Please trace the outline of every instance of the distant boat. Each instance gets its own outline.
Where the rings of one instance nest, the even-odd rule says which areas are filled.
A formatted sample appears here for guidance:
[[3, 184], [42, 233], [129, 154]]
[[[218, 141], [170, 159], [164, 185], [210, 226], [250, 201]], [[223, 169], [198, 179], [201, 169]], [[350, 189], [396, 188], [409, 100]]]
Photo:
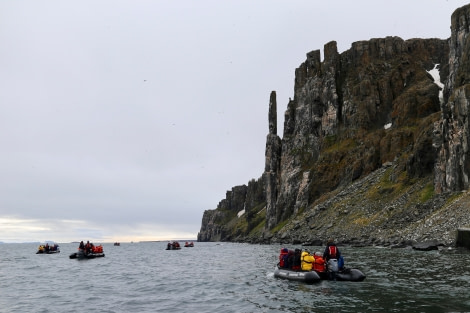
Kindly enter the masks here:
[[73, 253], [68, 257], [71, 259], [91, 259], [105, 256], [102, 245], [94, 246], [96, 245], [91, 244], [91, 247], [86, 247], [88, 246], [78, 248], [78, 252], [74, 253]]
[[36, 254], [49, 254], [60, 253], [60, 250], [58, 245], [56, 244], [54, 244], [50, 246], [46, 243], [45, 245], [40, 245], [38, 248], [38, 252], [37, 250]]
[[79, 249], [79, 251], [70, 255], [69, 258], [72, 259], [91, 259], [105, 256], [105, 254], [101, 252], [102, 253], [95, 253], [91, 252], [87, 254], [81, 249]]
[[194, 243], [192, 242], [189, 243], [187, 242], [186, 241], [184, 247], [194, 247]]
[[166, 250], [177, 250], [181, 249], [181, 247], [178, 241], [173, 241], [172, 243], [168, 242]]
[[114, 245], [115, 246], [120, 246], [120, 243], [119, 242], [115, 242]]

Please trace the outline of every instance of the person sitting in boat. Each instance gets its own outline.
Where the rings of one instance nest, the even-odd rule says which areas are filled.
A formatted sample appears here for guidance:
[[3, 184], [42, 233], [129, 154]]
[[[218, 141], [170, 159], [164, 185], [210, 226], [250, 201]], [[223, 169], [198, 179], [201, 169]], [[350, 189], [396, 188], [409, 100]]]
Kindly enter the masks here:
[[79, 249], [82, 250], [86, 249], [85, 248], [84, 242], [82, 240], [79, 245]]
[[327, 262], [331, 259], [340, 259], [338, 258], [342, 255], [341, 254], [335, 243], [333, 239], [329, 239], [327, 243], [327, 245], [323, 254], [323, 259]]
[[94, 246], [93, 244], [92, 251], [94, 253], [103, 253], [103, 249], [102, 245]]
[[294, 250], [289, 249], [288, 252], [286, 267], [290, 269], [291, 269], [293, 264], [294, 258]]
[[310, 252], [306, 250], [301, 252], [301, 269], [304, 271], [311, 271], [313, 267], [314, 260], [314, 256], [309, 253]]
[[289, 264], [288, 260], [289, 256], [289, 249], [287, 248], [282, 248], [280, 252], [279, 259], [279, 267], [282, 268], [289, 268]]
[[45, 251], [47, 254], [50, 250], [49, 244], [47, 243], [46, 243], [45, 247]]
[[326, 272], [326, 266], [324, 258], [322, 256], [321, 252], [316, 252], [314, 253], [314, 257], [313, 270], [314, 270], [320, 274]]
[[294, 251], [294, 252], [293, 256], [290, 256], [289, 264], [291, 269], [296, 271], [301, 270], [301, 254], [302, 250], [296, 248]]
[[89, 241], [88, 240], [85, 246], [85, 254], [89, 254], [91, 250], [91, 245]]

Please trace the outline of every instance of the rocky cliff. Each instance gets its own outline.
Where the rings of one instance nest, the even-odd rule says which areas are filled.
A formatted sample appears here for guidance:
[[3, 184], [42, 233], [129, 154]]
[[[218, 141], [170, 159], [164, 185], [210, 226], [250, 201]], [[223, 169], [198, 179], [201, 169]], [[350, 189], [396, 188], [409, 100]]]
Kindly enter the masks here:
[[367, 244], [398, 244], [415, 240], [437, 239], [446, 244], [452, 244], [456, 228], [470, 223], [470, 210], [466, 204], [470, 170], [469, 143], [470, 129], [467, 117], [470, 97], [470, 44], [467, 39], [470, 32], [470, 5], [455, 10], [451, 18], [451, 37], [447, 39], [417, 39], [403, 40], [397, 37], [378, 38], [353, 43], [350, 49], [340, 54], [334, 41], [325, 44], [323, 62], [319, 50], [307, 53], [306, 61], [295, 70], [294, 96], [287, 105], [282, 140], [277, 133], [277, 104], [275, 91], [271, 93], [269, 100], [269, 130], [266, 141], [265, 168], [260, 178], [232, 189], [214, 210], [205, 210], [198, 241], [301, 242], [322, 242], [332, 236], [339, 241]]

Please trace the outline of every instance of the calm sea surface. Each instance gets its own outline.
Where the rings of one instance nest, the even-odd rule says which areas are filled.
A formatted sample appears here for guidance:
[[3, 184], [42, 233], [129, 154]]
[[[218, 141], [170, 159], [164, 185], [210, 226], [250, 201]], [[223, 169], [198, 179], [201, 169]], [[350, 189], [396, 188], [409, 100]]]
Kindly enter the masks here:
[[[282, 280], [273, 277], [273, 271], [281, 245], [258, 245], [227, 243], [195, 243], [195, 247], [169, 251], [164, 250], [167, 242], [146, 242], [142, 243], [123, 243], [119, 246], [103, 244], [105, 257], [89, 260], [68, 259], [71, 253], [76, 252], [77, 244], [60, 244], [61, 253], [49, 255], [36, 255], [38, 244], [0, 244], [0, 312], [225, 312], [470, 312], [470, 253], [453, 250], [423, 252], [406, 249], [340, 247], [345, 258], [346, 266], [360, 269], [368, 276], [364, 282], [344, 282], [324, 281], [312, 285]], [[310, 252], [320, 251], [322, 247], [310, 248]]]

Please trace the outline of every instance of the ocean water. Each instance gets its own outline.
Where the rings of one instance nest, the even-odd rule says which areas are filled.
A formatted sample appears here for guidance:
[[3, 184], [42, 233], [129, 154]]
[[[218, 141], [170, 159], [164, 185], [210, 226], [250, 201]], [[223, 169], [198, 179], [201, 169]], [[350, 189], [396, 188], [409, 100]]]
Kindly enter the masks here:
[[[123, 243], [119, 246], [103, 243], [105, 257], [89, 260], [68, 259], [71, 253], [76, 252], [77, 243], [60, 244], [61, 253], [49, 255], [35, 255], [38, 244], [0, 244], [0, 312], [230, 312], [470, 312], [470, 255], [467, 251], [447, 250], [423, 252], [409, 249], [367, 248], [340, 247], [345, 259], [345, 266], [362, 270], [368, 276], [364, 282], [348, 282], [324, 281], [311, 285], [278, 279], [272, 275], [282, 245], [257, 245], [230, 243], [195, 243], [195, 247], [166, 251], [166, 242], [147, 242], [142, 243]], [[309, 247], [310, 252], [321, 251], [323, 247]]]

